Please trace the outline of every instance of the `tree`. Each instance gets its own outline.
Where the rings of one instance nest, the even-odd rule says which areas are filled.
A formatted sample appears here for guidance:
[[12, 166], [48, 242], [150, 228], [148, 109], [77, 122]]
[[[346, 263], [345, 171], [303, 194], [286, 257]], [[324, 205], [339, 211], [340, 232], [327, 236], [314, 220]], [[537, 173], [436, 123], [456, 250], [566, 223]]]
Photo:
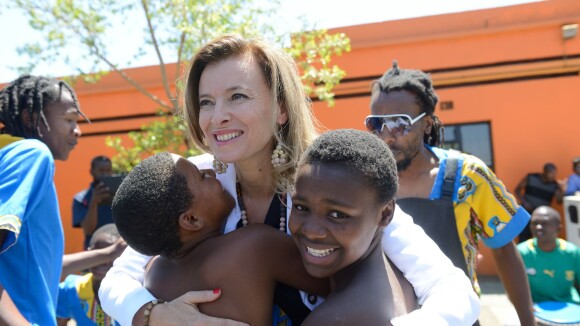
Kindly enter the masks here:
[[[107, 138], [107, 145], [112, 147], [119, 153], [113, 158], [114, 168], [118, 171], [128, 171], [143, 158], [163, 150], [171, 150], [187, 156], [195, 154], [196, 150], [188, 148], [184, 143], [185, 126], [176, 114], [179, 110], [180, 82], [172, 79], [166, 63], [168, 59], [177, 63], [175, 68], [181, 71], [183, 63], [202, 45], [218, 35], [226, 33], [237, 33], [247, 36], [261, 35], [278, 42], [289, 36], [273, 32], [275, 26], [265, 22], [269, 17], [273, 17], [279, 6], [279, 1], [231, 0], [139, 0], [123, 1], [109, 0], [87, 1], [61, 0], [12, 0], [12, 4], [28, 13], [30, 26], [44, 35], [44, 42], [27, 44], [18, 51], [30, 57], [30, 65], [22, 68], [21, 72], [31, 72], [39, 63], [49, 63], [59, 59], [78, 70], [78, 75], [70, 77], [73, 82], [79, 79], [93, 83], [109, 72], [116, 73], [159, 107], [159, 120], [143, 126], [141, 131], [129, 133], [132, 144], [127, 146], [118, 138]], [[345, 73], [331, 62], [332, 57], [350, 50], [349, 39], [342, 33], [330, 35], [325, 30], [302, 31], [291, 35], [288, 51], [297, 61], [303, 73], [302, 78], [309, 94], [333, 105], [333, 87], [339, 83]], [[156, 54], [166, 98], [157, 97], [129, 76], [121, 67], [131, 65], [131, 60], [121, 63], [113, 61], [114, 53], [108, 46], [107, 37], [112, 27], [119, 26], [128, 17], [140, 17], [145, 41], [133, 54], [132, 60], [140, 59], [149, 53]], [[83, 59], [78, 62], [67, 50], [72, 46], [83, 51], [75, 53]], [[172, 88], [177, 83], [178, 88]]]

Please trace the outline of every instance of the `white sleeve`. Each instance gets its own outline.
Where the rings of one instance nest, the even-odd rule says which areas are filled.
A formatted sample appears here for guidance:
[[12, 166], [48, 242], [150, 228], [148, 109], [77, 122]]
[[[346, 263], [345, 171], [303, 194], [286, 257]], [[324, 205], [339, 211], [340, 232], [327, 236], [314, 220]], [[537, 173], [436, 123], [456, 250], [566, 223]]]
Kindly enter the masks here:
[[155, 299], [153, 295], [143, 287], [145, 268], [151, 257], [140, 254], [128, 246], [121, 256], [115, 260], [112, 268], [110, 269], [101, 283], [98, 295], [104, 311], [123, 326], [131, 326], [134, 315], [145, 304]]
[[473, 289], [470, 281], [463, 271], [455, 267], [434, 242], [425, 233], [421, 227], [413, 223], [412, 218], [397, 206], [392, 222], [385, 228], [382, 241], [383, 250], [390, 259], [403, 273], [406, 278], [413, 286], [421, 308], [409, 314], [395, 318], [391, 321], [394, 326], [407, 325], [471, 325], [477, 320], [480, 310], [480, 301]]

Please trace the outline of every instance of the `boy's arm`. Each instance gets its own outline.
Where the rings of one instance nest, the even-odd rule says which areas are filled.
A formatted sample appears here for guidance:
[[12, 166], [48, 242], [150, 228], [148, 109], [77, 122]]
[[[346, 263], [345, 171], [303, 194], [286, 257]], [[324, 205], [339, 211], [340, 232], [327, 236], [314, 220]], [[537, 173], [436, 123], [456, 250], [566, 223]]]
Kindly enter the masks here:
[[31, 325], [21, 314], [2, 285], [0, 283], [0, 325]]
[[65, 255], [63, 257], [62, 277], [64, 276], [90, 268], [102, 264], [113, 261], [120, 256], [127, 246], [126, 242], [120, 237], [115, 243], [105, 248], [91, 250]]
[[276, 230], [269, 226], [261, 225], [257, 225], [255, 232], [260, 234], [255, 237], [262, 244], [254, 246], [262, 251], [260, 255], [264, 266], [268, 268], [272, 273], [273, 278], [277, 281], [298, 289], [321, 296], [327, 296], [330, 291], [330, 285], [328, 279], [321, 279], [310, 276], [306, 271], [299, 251], [291, 236]]

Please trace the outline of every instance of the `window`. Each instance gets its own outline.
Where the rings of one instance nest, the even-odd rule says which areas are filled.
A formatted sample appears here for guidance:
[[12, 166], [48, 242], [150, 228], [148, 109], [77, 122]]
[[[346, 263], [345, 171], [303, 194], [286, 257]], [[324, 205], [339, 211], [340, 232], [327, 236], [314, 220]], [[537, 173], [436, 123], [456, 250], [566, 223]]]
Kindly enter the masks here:
[[446, 149], [455, 149], [479, 158], [493, 170], [494, 169], [490, 126], [490, 122], [484, 122], [480, 123], [456, 124], [444, 125], [444, 142], [442, 147]]

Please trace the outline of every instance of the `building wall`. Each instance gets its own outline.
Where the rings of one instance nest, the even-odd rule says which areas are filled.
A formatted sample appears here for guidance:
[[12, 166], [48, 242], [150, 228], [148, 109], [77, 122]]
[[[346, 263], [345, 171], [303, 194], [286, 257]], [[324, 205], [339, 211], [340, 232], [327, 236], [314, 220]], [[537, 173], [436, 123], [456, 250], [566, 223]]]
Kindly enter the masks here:
[[[453, 109], [444, 111], [437, 108], [436, 113], [445, 124], [490, 122], [495, 172], [511, 191], [527, 172], [540, 171], [544, 163], [551, 161], [559, 167], [559, 178], [571, 174], [571, 159], [579, 155], [578, 130], [580, 100], [576, 94], [580, 88], [580, 36], [567, 40], [561, 38], [561, 25], [580, 23], [580, 2], [572, 0], [556, 0], [500, 8], [338, 28], [329, 32], [345, 32], [351, 39], [352, 51], [335, 60], [347, 73], [346, 79], [336, 90], [336, 107], [328, 108], [324, 103], [315, 101], [314, 111], [324, 128], [364, 128], [363, 119], [369, 112], [370, 83], [389, 68], [393, 59], [398, 59], [400, 67], [425, 70], [431, 73], [441, 102], [453, 102]], [[89, 174], [90, 160], [97, 155], [114, 155], [113, 151], [104, 145], [106, 136], [120, 136], [155, 118], [156, 104], [132, 88], [117, 74], [112, 73], [94, 85], [75, 85], [82, 109], [93, 120], [93, 124], [82, 123], [83, 137], [67, 162], [57, 162], [56, 181], [66, 239], [66, 252], [82, 250], [82, 230], [71, 228], [71, 208], [73, 195], [89, 185], [91, 179]], [[158, 66], [128, 69], [128, 74], [165, 100]], [[479, 269], [479, 274], [495, 274], [491, 258], [486, 258]], [[182, 69], [169, 64], [168, 71], [173, 77], [181, 75]], [[489, 250], [483, 249], [484, 255], [489, 256]]]

